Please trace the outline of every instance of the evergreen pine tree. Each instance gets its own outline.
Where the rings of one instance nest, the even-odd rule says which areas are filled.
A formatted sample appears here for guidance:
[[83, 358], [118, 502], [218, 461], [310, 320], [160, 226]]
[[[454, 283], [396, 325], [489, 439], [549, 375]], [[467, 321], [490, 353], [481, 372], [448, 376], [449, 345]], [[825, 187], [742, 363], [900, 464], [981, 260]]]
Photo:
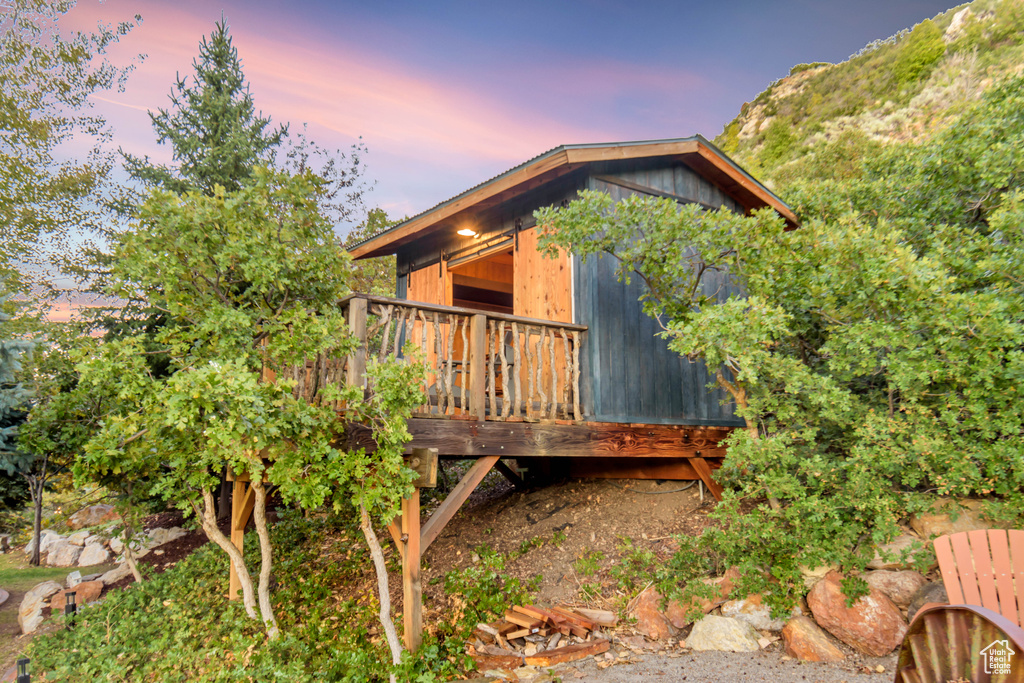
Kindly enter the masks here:
[[194, 75], [191, 80], [179, 76], [170, 96], [171, 107], [149, 114], [159, 142], [171, 144], [176, 168], [152, 164], [148, 157], [140, 158], [124, 153], [125, 165], [130, 176], [150, 187], [157, 186], [180, 194], [195, 190], [210, 195], [218, 184], [230, 192], [239, 189], [257, 164], [271, 162], [271, 151], [280, 144], [287, 131], [286, 125], [268, 130], [270, 118], [256, 113], [253, 100], [226, 22], [222, 18], [209, 37], [202, 38], [198, 57], [193, 61]]

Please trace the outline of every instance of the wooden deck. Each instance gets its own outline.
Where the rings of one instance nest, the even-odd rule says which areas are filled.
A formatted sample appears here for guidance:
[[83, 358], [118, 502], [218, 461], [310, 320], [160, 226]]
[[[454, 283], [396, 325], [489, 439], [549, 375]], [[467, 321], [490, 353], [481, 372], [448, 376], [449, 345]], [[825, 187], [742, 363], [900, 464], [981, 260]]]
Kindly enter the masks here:
[[[587, 341], [587, 327], [465, 308], [427, 304], [380, 296], [353, 295], [340, 302], [361, 345], [354, 355], [342, 358], [325, 353], [285, 373], [295, 382], [295, 396], [313, 402], [320, 401], [324, 387], [333, 384], [366, 384], [365, 369], [369, 359], [399, 358], [424, 361], [428, 369], [423, 386], [424, 401], [408, 424], [413, 437], [407, 449], [434, 448], [442, 459], [478, 458], [496, 455], [503, 459], [556, 459], [554, 471], [573, 476], [680, 479], [700, 479], [717, 498], [721, 490], [710, 475], [726, 454], [721, 442], [730, 431], [730, 427], [600, 422], [588, 420], [587, 399], [581, 393], [581, 353]], [[352, 424], [349, 437], [352, 446], [375, 447], [366, 428]]]
[[[422, 555], [485, 476], [495, 468], [517, 485], [523, 485], [516, 468], [560, 476], [698, 480], [719, 500], [723, 491], [712, 476], [726, 455], [722, 440], [732, 431], [730, 427], [602, 422], [587, 420], [588, 408], [581, 390], [580, 351], [586, 343], [587, 327], [457, 307], [422, 304], [388, 297], [353, 295], [341, 302], [360, 347], [350, 356], [325, 353], [281, 373], [293, 381], [295, 397], [321, 403], [325, 386], [361, 384], [369, 391], [365, 372], [368, 359], [401, 358], [426, 361], [428, 373], [423, 386], [424, 403], [408, 424], [412, 439], [407, 448], [410, 460], [476, 459], [474, 463], [433, 514], [421, 525], [419, 491], [403, 502], [402, 515], [390, 525], [390, 533], [403, 559], [405, 645], [414, 651], [420, 643], [422, 602], [419, 571]], [[234, 482], [231, 541], [241, 550], [245, 527], [252, 512], [252, 488], [241, 478]], [[345, 429], [349, 447], [376, 448], [369, 427], [352, 423]], [[233, 565], [229, 595], [236, 599], [238, 585]]]

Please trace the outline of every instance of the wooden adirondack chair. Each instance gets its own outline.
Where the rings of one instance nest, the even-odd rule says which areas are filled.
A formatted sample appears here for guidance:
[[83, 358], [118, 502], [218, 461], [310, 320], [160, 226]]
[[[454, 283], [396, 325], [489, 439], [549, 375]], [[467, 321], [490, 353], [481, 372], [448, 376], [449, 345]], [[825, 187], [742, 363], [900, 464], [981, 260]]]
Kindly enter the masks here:
[[1024, 630], [1020, 627], [1024, 621], [1024, 531], [978, 530], [939, 537], [933, 541], [941, 574], [951, 605], [927, 605], [917, 613], [901, 646], [895, 679], [896, 683], [943, 683], [967, 681], [974, 683], [997, 681], [1001, 683], [1024, 683]]

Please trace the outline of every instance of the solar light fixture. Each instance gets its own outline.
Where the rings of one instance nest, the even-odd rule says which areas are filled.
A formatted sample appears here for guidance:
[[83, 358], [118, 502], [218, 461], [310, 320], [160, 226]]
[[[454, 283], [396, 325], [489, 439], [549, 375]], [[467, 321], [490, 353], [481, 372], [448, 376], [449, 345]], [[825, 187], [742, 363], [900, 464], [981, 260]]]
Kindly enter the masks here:
[[28, 665], [30, 660], [26, 657], [21, 659], [17, 660], [17, 674], [16, 683], [31, 683], [31, 678], [28, 672]]

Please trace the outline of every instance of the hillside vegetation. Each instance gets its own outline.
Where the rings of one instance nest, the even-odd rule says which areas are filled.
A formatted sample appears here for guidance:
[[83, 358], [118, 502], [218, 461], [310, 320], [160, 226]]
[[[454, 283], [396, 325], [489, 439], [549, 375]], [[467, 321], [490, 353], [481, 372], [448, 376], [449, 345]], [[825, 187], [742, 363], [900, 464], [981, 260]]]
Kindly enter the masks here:
[[866, 151], [895, 142], [920, 141], [947, 127], [965, 108], [995, 84], [1024, 69], [1024, 0], [980, 0], [958, 6], [884, 40], [874, 41], [842, 63], [797, 64], [787, 76], [775, 82], [744, 107], [714, 142], [771, 187], [780, 190], [794, 180], [811, 177], [822, 167], [841, 177]]

